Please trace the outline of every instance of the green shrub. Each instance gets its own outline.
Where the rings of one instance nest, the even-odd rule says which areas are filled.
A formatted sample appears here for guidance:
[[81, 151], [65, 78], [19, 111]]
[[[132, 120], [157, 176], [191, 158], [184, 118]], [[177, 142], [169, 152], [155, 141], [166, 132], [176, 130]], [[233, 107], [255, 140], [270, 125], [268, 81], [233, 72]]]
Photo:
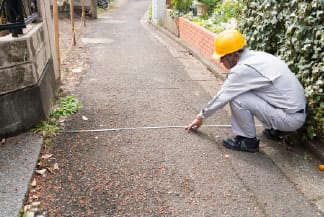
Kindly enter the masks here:
[[230, 18], [234, 18], [238, 20], [239, 20], [241, 14], [242, 8], [243, 7], [242, 4], [241, 0], [228, 0], [221, 4], [217, 4], [214, 10], [213, 16], [215, 20], [215, 22], [227, 22]]
[[225, 29], [232, 29], [237, 27], [237, 20], [239, 20], [242, 8], [242, 5], [241, 0], [227, 0], [226, 2], [222, 4], [221, 2], [216, 3], [214, 10], [211, 16], [209, 17], [202, 17], [196, 18], [198, 17], [191, 18], [191, 21], [194, 22], [215, 33], [219, 33]]
[[216, 5], [221, 3], [221, 0], [197, 0], [200, 2], [208, 6], [208, 12], [211, 13], [214, 9], [216, 6]]
[[171, 0], [172, 8], [178, 12], [178, 13], [183, 14], [187, 14], [185, 13], [189, 12], [191, 4], [192, 4], [192, 0]]
[[290, 68], [296, 75], [303, 85], [311, 110], [308, 115], [306, 123], [303, 128], [299, 131], [303, 139], [319, 139], [324, 137], [324, 100], [323, 91], [324, 87], [323, 83], [324, 75], [324, 54], [323, 50], [324, 44], [324, 28], [323, 24], [324, 16], [324, 0], [305, 1], [297, 0], [287, 1], [273, 0], [269, 1], [257, 0], [252, 1], [244, 1], [245, 3], [242, 12], [242, 16], [240, 24], [240, 28], [246, 37], [250, 47], [253, 49], [266, 51], [278, 56], [287, 62]]

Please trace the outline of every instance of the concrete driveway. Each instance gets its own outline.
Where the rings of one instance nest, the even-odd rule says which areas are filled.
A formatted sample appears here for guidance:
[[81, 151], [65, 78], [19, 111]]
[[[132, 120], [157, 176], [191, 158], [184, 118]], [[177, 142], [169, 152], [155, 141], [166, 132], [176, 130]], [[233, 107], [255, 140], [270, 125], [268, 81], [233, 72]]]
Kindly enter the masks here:
[[[261, 152], [255, 154], [238, 152], [225, 149], [222, 145], [222, 139], [227, 136], [233, 136], [229, 128], [202, 128], [198, 133], [188, 133], [182, 128], [144, 129], [104, 132], [62, 133], [54, 139], [52, 146], [43, 152], [53, 154], [53, 158], [42, 162], [51, 165], [55, 163], [59, 164], [59, 170], [44, 177], [37, 176], [37, 193], [29, 192], [30, 203], [33, 194], [37, 194], [37, 200], [41, 202], [39, 210], [47, 212], [47, 216], [216, 216], [323, 216], [313, 202], [274, 162], [267, 153], [276, 153], [280, 148], [270, 143], [262, 143]], [[196, 58], [192, 56], [188, 50], [171, 40], [146, 21], [144, 15], [150, 4], [149, 0], [118, 1], [114, 8], [100, 15], [98, 20], [89, 22], [81, 40], [85, 47], [89, 58], [89, 68], [81, 77], [81, 82], [72, 93], [82, 102], [83, 108], [75, 115], [66, 120], [65, 130], [116, 128], [155, 126], [183, 126], [188, 124], [217, 91], [222, 83]], [[213, 116], [204, 124], [230, 124], [228, 112], [224, 109]], [[320, 180], [320, 174], [316, 172], [316, 180]], [[323, 189], [318, 190], [323, 196]]]

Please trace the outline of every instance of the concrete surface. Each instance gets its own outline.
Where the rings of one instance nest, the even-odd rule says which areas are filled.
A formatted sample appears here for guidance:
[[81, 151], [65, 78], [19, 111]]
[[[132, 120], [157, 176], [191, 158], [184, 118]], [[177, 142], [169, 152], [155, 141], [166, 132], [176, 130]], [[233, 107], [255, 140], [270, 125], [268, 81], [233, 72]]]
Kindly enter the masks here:
[[0, 142], [0, 205], [0, 217], [17, 217], [19, 213], [20, 208], [23, 207], [23, 203], [27, 192], [29, 188], [29, 184], [35, 168], [40, 152], [42, 142], [42, 138], [31, 133], [26, 133], [13, 137], [9, 138]]
[[[117, 135], [96, 134], [92, 135], [68, 135], [58, 138], [57, 155], [62, 152], [67, 159], [61, 159], [64, 166], [61, 170], [63, 180], [67, 175], [70, 160], [75, 155], [83, 160], [78, 162], [77, 168], [84, 166], [101, 171], [100, 176], [85, 176], [93, 173], [82, 171], [83, 178], [92, 177], [90, 185], [81, 185], [91, 193], [97, 177], [100, 184], [105, 185], [104, 193], [118, 202], [118, 190], [121, 196], [129, 195], [134, 200], [129, 203], [128, 211], [133, 211], [134, 216], [139, 216], [139, 211], [146, 209], [143, 205], [150, 205], [157, 214], [158, 208], [153, 206], [163, 202], [164, 206], [168, 206], [173, 216], [324, 216], [319, 210], [324, 211], [323, 203], [323, 173], [318, 170], [319, 160], [315, 159], [307, 149], [289, 149], [283, 144], [271, 142], [262, 138], [261, 152], [254, 154], [231, 151], [223, 148], [221, 144], [222, 137], [230, 134], [226, 129], [218, 131], [207, 129], [199, 134], [187, 134], [182, 131], [173, 130], [125, 133]], [[102, 25], [111, 25], [103, 31], [100, 26], [92, 27], [93, 33], [87, 33], [84, 38], [88, 48], [93, 52], [91, 71], [87, 73], [77, 94], [86, 107], [69, 123], [69, 127], [88, 127], [130, 125], [147, 126], [153, 123], [162, 125], [167, 124], [183, 125], [190, 121], [200, 109], [222, 84], [222, 79], [217, 77], [210, 71], [220, 71], [205, 61], [199, 61], [199, 55], [194, 53], [177, 39], [162, 30], [149, 25], [142, 19], [143, 30], [130, 15], [140, 16], [134, 12], [136, 8], [142, 10], [149, 5], [149, 0], [144, 1], [129, 1], [128, 8], [113, 15], [101, 16], [98, 23]], [[28, 133], [9, 138], [0, 145], [0, 217], [16, 217], [21, 206], [37, 161], [42, 139]], [[226, 109], [207, 123], [219, 123], [228, 121], [229, 116]], [[121, 39], [133, 38], [132, 42], [138, 41], [145, 49], [135, 48], [128, 44], [116, 43]], [[128, 48], [127, 59], [135, 68], [130, 69], [122, 63], [120, 55], [125, 55], [121, 46]], [[135, 189], [138, 193], [146, 183], [148, 190], [134, 198], [131, 194]], [[69, 196], [57, 195], [64, 202], [74, 195], [67, 184]], [[114, 23], [124, 24], [118, 29], [109, 28]], [[93, 95], [98, 89], [106, 92], [106, 95]], [[91, 119], [85, 124], [80, 115], [85, 115]], [[119, 174], [123, 177], [118, 181], [112, 180]], [[124, 108], [125, 103], [131, 103], [135, 106]], [[153, 52], [147, 52], [159, 50], [159, 55], [155, 56]], [[103, 61], [107, 55], [112, 58], [108, 61]], [[68, 153], [75, 144], [75, 152]], [[145, 94], [143, 98], [133, 92]], [[148, 67], [136, 65], [137, 61]], [[189, 109], [182, 112], [184, 104]], [[64, 141], [69, 141], [69, 146], [65, 146]], [[154, 64], [157, 57], [161, 62]], [[65, 203], [67, 211], [70, 203]], [[85, 136], [86, 144], [81, 143]], [[101, 40], [108, 37], [112, 40]], [[118, 7], [126, 5], [127, 1]], [[89, 151], [94, 155], [89, 157]], [[125, 207], [121, 207], [121, 214]]]
[[[63, 165], [57, 173], [46, 180], [47, 184], [42, 191], [42, 202], [40, 209], [48, 212], [50, 216], [80, 216], [84, 215], [105, 216], [322, 216], [313, 201], [309, 200], [268, 156], [265, 151], [254, 154], [237, 152], [225, 149], [221, 141], [224, 136], [232, 136], [228, 129], [203, 129], [197, 134], [187, 134], [183, 129], [167, 130], [129, 131], [117, 133], [101, 133], [61, 134], [54, 141], [51, 151], [59, 165]], [[82, 81], [74, 93], [84, 106], [79, 113], [67, 120], [66, 129], [87, 129], [168, 125], [184, 125], [190, 122], [216, 91], [222, 83], [183, 47], [179, 46], [158, 32], [141, 18], [150, 1], [130, 1], [101, 16], [87, 28], [83, 40], [90, 54], [90, 69], [82, 77]], [[206, 122], [212, 124], [229, 123], [229, 114], [223, 109]], [[84, 121], [81, 116], [86, 116], [88, 120]], [[263, 140], [263, 145], [268, 145], [267, 141]], [[67, 194], [70, 188], [74, 190]]]

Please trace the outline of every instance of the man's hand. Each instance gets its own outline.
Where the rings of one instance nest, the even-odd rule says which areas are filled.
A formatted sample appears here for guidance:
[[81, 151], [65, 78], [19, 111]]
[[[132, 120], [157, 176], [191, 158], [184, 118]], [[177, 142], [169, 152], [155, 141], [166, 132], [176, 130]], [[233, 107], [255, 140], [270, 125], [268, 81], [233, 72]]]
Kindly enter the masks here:
[[201, 116], [198, 115], [193, 121], [192, 123], [188, 125], [188, 126], [184, 129], [188, 131], [188, 133], [191, 131], [195, 131], [203, 124], [203, 120]]

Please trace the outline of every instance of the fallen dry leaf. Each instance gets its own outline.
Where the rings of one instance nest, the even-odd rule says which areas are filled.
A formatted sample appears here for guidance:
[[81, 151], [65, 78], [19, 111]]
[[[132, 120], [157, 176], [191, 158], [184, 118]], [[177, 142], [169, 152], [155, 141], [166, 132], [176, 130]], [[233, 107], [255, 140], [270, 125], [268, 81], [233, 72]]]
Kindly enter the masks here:
[[41, 157], [43, 159], [48, 159], [54, 155], [51, 154], [46, 154]]
[[88, 216], [91, 216], [92, 214], [92, 210], [90, 209], [89, 208], [86, 212]]
[[32, 199], [38, 199], [40, 198], [36, 195], [32, 195]]
[[49, 167], [45, 168], [51, 173], [53, 174], [54, 173], [52, 169]]
[[30, 205], [32, 205], [32, 207], [37, 207], [42, 203], [40, 202], [34, 202]]
[[42, 169], [40, 170], [36, 170], [36, 173], [40, 175], [44, 175], [45, 174], [47, 170], [46, 169]]
[[31, 186], [34, 187], [36, 186], [36, 180], [35, 177], [31, 183]]
[[53, 167], [54, 170], [59, 170], [59, 168], [58, 163], [55, 163]]
[[81, 73], [82, 72], [82, 68], [78, 67], [80, 68], [76, 68], [72, 69], [72, 73]]
[[30, 208], [31, 210], [31, 205], [26, 205], [25, 204], [24, 209], [25, 212], [29, 210]]

